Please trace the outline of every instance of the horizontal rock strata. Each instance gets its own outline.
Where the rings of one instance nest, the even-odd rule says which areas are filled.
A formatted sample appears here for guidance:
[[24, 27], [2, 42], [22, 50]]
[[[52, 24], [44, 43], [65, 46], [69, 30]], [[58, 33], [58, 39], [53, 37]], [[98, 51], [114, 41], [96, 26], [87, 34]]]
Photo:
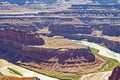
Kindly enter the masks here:
[[[89, 47], [84, 46], [65, 39], [53, 38], [39, 38], [38, 34], [34, 34], [31, 32], [29, 32], [29, 33], [17, 30], [17, 31], [13, 29], [6, 29], [4, 30], [0, 30], [0, 50], [2, 51], [0, 58], [2, 58], [6, 59], [15, 63], [17, 63], [34, 67], [44, 70], [51, 69], [56, 72], [60, 72], [55, 70], [60, 70], [60, 69], [64, 70], [61, 72], [66, 73], [78, 73], [80, 72], [76, 69], [79, 68], [81, 64], [86, 63], [100, 64], [98, 63], [100, 62], [96, 63], [96, 59], [94, 55], [92, 53]], [[70, 71], [66, 68], [70, 68], [73, 70], [71, 71]]]

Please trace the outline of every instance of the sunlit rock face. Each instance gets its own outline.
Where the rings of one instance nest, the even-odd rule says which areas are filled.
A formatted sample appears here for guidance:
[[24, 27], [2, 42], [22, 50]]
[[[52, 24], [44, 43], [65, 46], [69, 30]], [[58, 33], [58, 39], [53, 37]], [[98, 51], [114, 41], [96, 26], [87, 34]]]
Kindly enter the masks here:
[[8, 43], [12, 44], [12, 42], [14, 42], [26, 45], [43, 45], [44, 44], [44, 40], [41, 38], [40, 38], [38, 34], [30, 32], [31, 31], [24, 31], [12, 29], [1, 29], [0, 32], [0, 36], [1, 40], [0, 41], [7, 44], [7, 43], [10, 44]]
[[110, 77], [109, 76], [109, 80], [120, 80], [120, 66], [119, 66], [115, 68], [112, 73]]

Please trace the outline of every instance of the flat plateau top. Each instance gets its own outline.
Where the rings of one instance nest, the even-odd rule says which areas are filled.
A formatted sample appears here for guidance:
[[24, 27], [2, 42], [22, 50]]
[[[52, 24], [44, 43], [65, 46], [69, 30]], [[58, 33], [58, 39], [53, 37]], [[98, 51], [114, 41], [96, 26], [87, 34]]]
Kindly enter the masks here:
[[63, 38], [59, 36], [54, 36], [56, 37], [48, 37], [50, 38], [46, 37], [42, 38], [45, 40], [45, 45], [40, 46], [36, 46], [34, 47], [47, 48], [56, 48], [54, 49], [59, 48], [69, 48], [74, 49], [87, 48], [87, 47], [81, 44], [78, 44], [70, 40], [66, 39]]

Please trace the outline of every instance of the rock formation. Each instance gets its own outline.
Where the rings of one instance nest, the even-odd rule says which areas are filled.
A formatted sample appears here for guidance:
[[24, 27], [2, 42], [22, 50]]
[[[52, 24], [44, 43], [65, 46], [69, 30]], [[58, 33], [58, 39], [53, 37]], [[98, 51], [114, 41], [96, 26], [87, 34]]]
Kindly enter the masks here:
[[85, 27], [76, 26], [73, 24], [61, 24], [63, 25], [58, 24], [56, 25], [51, 25], [49, 28], [50, 32], [51, 30], [52, 32], [57, 34], [58, 33], [62, 33], [66, 34], [64, 33], [69, 34], [80, 34], [78, 33], [85, 34], [91, 34], [93, 30], [91, 29], [93, 28]]
[[104, 27], [103, 30], [103, 34], [111, 36], [120, 36], [120, 26], [118, 25], [116, 26], [112, 26]]
[[[57, 36], [58, 35], [63, 36], [67, 38], [78, 40], [86, 39], [90, 42], [100, 43], [104, 43], [105, 46], [109, 48], [109, 49], [119, 53], [120, 51], [120, 46], [119, 48], [120, 44], [120, 39], [116, 37], [110, 37], [109, 39], [109, 36], [97, 36], [82, 34], [67, 34], [61, 33], [57, 33]], [[48, 36], [55, 36], [56, 34], [56, 33], [52, 33], [50, 34], [46, 35]]]
[[[70, 73], [79, 73], [81, 72], [76, 69], [83, 66], [80, 65], [84, 63], [86, 64], [86, 68], [88, 66], [87, 63], [92, 66], [90, 66], [88, 67], [95, 66], [91, 64], [99, 64], [102, 62], [94, 56], [91, 51], [90, 48], [83, 45], [77, 44], [71, 41], [65, 39], [53, 38], [40, 38], [39, 35], [29, 31], [29, 32], [17, 30], [11, 29], [3, 29], [5, 30], [0, 30], [0, 50], [2, 51], [0, 58], [3, 58], [12, 62], [22, 64], [20, 65], [25, 65], [35, 67], [44, 70], [49, 70], [50, 69], [55, 72]], [[70, 68], [73, 70], [71, 71], [66, 68]]]
[[108, 80], [120, 80], [120, 66], [117, 66], [113, 71], [111, 75]]
[[34, 33], [33, 33], [29, 31], [26, 32], [26, 31], [17, 30], [13, 29], [1, 29], [0, 32], [0, 40], [2, 44], [2, 40], [4, 44], [8, 44], [9, 45], [8, 43], [12, 44], [12, 42], [15, 42], [20, 43], [26, 45], [43, 45], [44, 44], [44, 40], [41, 38], [40, 38], [38, 34]]

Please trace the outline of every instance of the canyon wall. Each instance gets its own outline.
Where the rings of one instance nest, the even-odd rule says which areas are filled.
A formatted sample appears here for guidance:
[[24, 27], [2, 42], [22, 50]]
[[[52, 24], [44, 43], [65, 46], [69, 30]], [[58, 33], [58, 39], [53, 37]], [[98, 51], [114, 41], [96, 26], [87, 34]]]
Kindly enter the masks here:
[[43, 45], [44, 44], [44, 40], [42, 38], [41, 39], [37, 33], [33, 33], [29, 31], [24, 31], [12, 29], [0, 29], [0, 40], [1, 42], [0, 43], [9, 44], [9, 42], [12, 42], [10, 41], [20, 43], [26, 45]]
[[117, 66], [113, 71], [111, 75], [108, 80], [120, 80], [120, 66]]
[[110, 49], [116, 52], [120, 53], [120, 43], [119, 38], [116, 37], [119, 37], [120, 33], [120, 26], [109, 26], [103, 27], [99, 30], [102, 31], [103, 34], [100, 34], [98, 33], [94, 35], [92, 35], [92, 33], [95, 29], [94, 28], [84, 27], [78, 27], [76, 28], [75, 26], [71, 28], [71, 27], [70, 25], [62, 26], [63, 25], [59, 26], [56, 25], [56, 26], [49, 27], [49, 29], [51, 32], [51, 34], [46, 35], [49, 36], [53, 36], [58, 35], [63, 36], [67, 38], [79, 40], [86, 39], [91, 42], [102, 43], [106, 44], [104, 45], [106, 46]]
[[111, 26], [105, 27], [103, 29], [103, 34], [111, 36], [120, 36], [120, 25], [115, 25], [117, 26], [113, 25], [115, 26]]
[[114, 51], [120, 53], [120, 42], [118, 41], [108, 39], [103, 37], [99, 37], [87, 35], [65, 35], [67, 38], [79, 40], [86, 39], [90, 42], [100, 43], [104, 43], [106, 47], [110, 48], [109, 49]]
[[56, 33], [56, 34], [60, 33], [73, 34], [77, 34], [81, 33], [82, 34], [91, 34], [93, 30], [91, 29], [93, 28], [85, 27], [76, 26], [73, 24], [64, 24], [62, 25], [59, 24], [55, 25], [51, 25], [49, 28], [50, 31], [52, 31], [52, 33]]

